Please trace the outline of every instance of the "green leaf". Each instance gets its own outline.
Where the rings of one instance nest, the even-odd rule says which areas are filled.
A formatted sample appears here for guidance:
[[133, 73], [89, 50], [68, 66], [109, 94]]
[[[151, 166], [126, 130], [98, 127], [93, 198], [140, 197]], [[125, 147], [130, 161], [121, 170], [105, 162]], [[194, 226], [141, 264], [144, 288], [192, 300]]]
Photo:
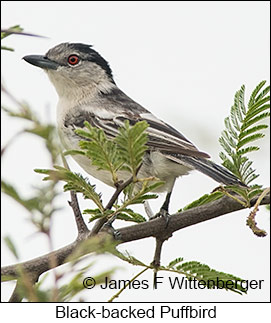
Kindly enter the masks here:
[[250, 110], [250, 107], [254, 104], [255, 100], [256, 97], [259, 92], [264, 85], [265, 85], [266, 81], [264, 80], [265, 81], [261, 81], [256, 87], [253, 91], [251, 95], [249, 100], [248, 107]]
[[257, 195], [260, 195], [263, 191], [262, 186], [260, 185], [254, 185], [252, 186], [251, 186], [249, 191], [248, 194], [248, 198], [251, 199]]
[[20, 103], [19, 109], [18, 113], [17, 111], [13, 111], [6, 107], [2, 106], [1, 108], [10, 116], [20, 118], [27, 120], [32, 121], [37, 125], [41, 124], [40, 123], [38, 120], [38, 118], [34, 112], [31, 109], [28, 104], [24, 102], [25, 103]]
[[229, 156], [230, 154], [230, 156], [234, 154], [234, 152], [231, 148], [231, 144], [227, 142], [227, 141], [225, 137], [225, 136], [223, 131], [221, 138], [220, 136], [219, 141], [221, 145], [224, 149]]
[[9, 28], [6, 31], [2, 32], [1, 30], [1, 40], [15, 32], [22, 32], [23, 30], [24, 29], [19, 26], [21, 25], [15, 25]]
[[12, 240], [9, 236], [5, 236], [4, 239], [4, 240], [6, 244], [6, 245], [11, 252], [18, 261], [19, 258], [16, 247], [15, 246]]
[[114, 211], [112, 210], [108, 210], [108, 209], [102, 212], [98, 209], [85, 209], [83, 212], [83, 214], [89, 214], [92, 216], [89, 219], [89, 223], [94, 221], [94, 220], [98, 219], [102, 217], [106, 217], [114, 213]]
[[165, 183], [161, 181], [157, 181], [156, 183], [151, 184], [146, 181], [147, 182], [143, 182], [142, 187], [142, 188], [129, 198], [129, 200], [125, 202], [127, 205], [137, 204], [141, 204], [142, 203], [146, 200], [152, 199], [156, 199], [158, 197], [157, 194], [146, 194], [155, 190], [159, 187]]
[[236, 94], [234, 100], [235, 114], [237, 117], [239, 122], [242, 122], [243, 120], [243, 114], [247, 113], [246, 112], [246, 109], [244, 103], [244, 95], [245, 87], [246, 86], [242, 85], [240, 90], [236, 92]]
[[270, 109], [270, 104], [266, 104], [271, 99], [267, 95], [270, 90], [270, 86], [263, 88], [266, 82], [262, 81], [254, 90], [251, 94], [247, 110], [244, 99], [245, 89], [244, 84], [236, 93], [234, 99], [234, 104], [230, 110], [230, 116], [225, 118], [225, 125], [226, 129], [222, 131], [219, 141], [224, 151], [219, 154], [223, 165], [225, 167], [238, 177], [240, 181], [247, 185], [257, 178], [258, 176], [253, 168], [251, 168], [252, 162], [245, 156], [250, 152], [259, 150], [259, 146], [251, 145], [251, 142], [258, 140], [264, 137], [264, 133], [262, 131], [269, 127], [265, 124], [255, 124], [270, 116], [270, 112], [265, 110]]
[[242, 130], [243, 131], [252, 125], [264, 119], [269, 117], [270, 116], [270, 112], [266, 112], [264, 113], [263, 113], [254, 117], [255, 118], [253, 118], [245, 121], [247, 122], [243, 125]]
[[260, 100], [256, 102], [254, 102], [254, 103], [250, 108], [248, 112], [250, 112], [257, 109], [258, 108], [264, 105], [264, 103], [269, 102], [270, 100], [270, 96], [266, 97], [265, 97]]
[[228, 145], [231, 147], [227, 148], [227, 151], [232, 152], [232, 148], [235, 149], [236, 145], [236, 140], [233, 138], [232, 138], [230, 134], [225, 131], [222, 134], [223, 138], [225, 139], [225, 143], [227, 143], [224, 145]]
[[169, 263], [167, 267], [173, 267], [183, 261], [184, 258], [180, 257], [179, 257], [175, 259]]
[[267, 86], [256, 98], [255, 100], [256, 102], [259, 101], [264, 97], [270, 92], [270, 86]]
[[132, 198], [128, 203], [127, 201], [127, 205], [140, 204], [144, 203], [143, 202], [147, 200], [154, 199], [158, 198], [158, 195], [156, 194], [148, 194], [140, 195], [138, 194]]
[[230, 119], [228, 116], [224, 121], [225, 125], [226, 128], [234, 139], [238, 139], [238, 135], [237, 132], [236, 132], [231, 124]]
[[122, 209], [122, 212], [117, 214], [117, 219], [127, 221], [136, 222], [134, 223], [139, 223], [146, 222], [146, 219], [140, 214], [135, 212], [131, 209], [127, 208], [123, 208], [125, 209]]
[[89, 279], [89, 283], [91, 287], [91, 279], [93, 279], [96, 285], [98, 285], [104, 283], [106, 278], [110, 280], [113, 273], [114, 273], [115, 269], [113, 268], [109, 270], [107, 270], [95, 276], [91, 277], [92, 278], [87, 277], [87, 270], [82, 270], [78, 273], [74, 274], [72, 278], [70, 279], [69, 283], [62, 285], [59, 289], [58, 301], [64, 302], [68, 302], [70, 301], [77, 295], [81, 292], [85, 290], [86, 288], [83, 283], [86, 278], [86, 282], [87, 284], [87, 279]]
[[13, 48], [4, 46], [1, 46], [1, 50], [13, 51], [12, 52], [15, 50]]
[[1, 191], [8, 195], [21, 205], [26, 209], [31, 212], [35, 209], [38, 209], [39, 205], [39, 201], [38, 197], [34, 197], [30, 199], [26, 199], [22, 198], [14, 187], [14, 186], [11, 185], [4, 181], [1, 181]]
[[140, 266], [148, 267], [147, 266], [142, 262], [136, 258], [130, 255], [127, 251], [125, 252], [126, 254], [120, 252], [119, 250], [115, 249], [111, 251], [113, 252], [112, 253], [120, 259], [129, 263], [133, 265]]
[[144, 154], [147, 149], [147, 135], [145, 131], [148, 126], [148, 122], [144, 121], [137, 122], [134, 126], [130, 126], [128, 120], [125, 120], [123, 127], [119, 129], [119, 134], [116, 136], [115, 141], [118, 145], [118, 148], [120, 152], [120, 156], [122, 160], [125, 165], [130, 171], [135, 179], [139, 166], [141, 165]]
[[248, 189], [245, 187], [229, 185], [227, 185], [226, 188], [228, 191], [229, 189], [231, 193], [234, 192], [238, 195], [242, 197], [246, 200], [247, 200], [247, 195]]
[[55, 131], [55, 126], [53, 125], [43, 125], [39, 124], [34, 127], [30, 129], [26, 129], [25, 131], [29, 133], [31, 133], [41, 137], [44, 139], [48, 139], [50, 137], [51, 133]]
[[244, 280], [240, 278], [233, 275], [222, 272], [212, 269], [208, 266], [197, 261], [189, 261], [191, 262], [186, 262], [179, 265], [168, 266], [169, 269], [174, 269], [174, 273], [175, 272], [185, 275], [189, 279], [195, 279], [199, 281], [203, 284], [209, 289], [215, 289], [213, 288], [229, 290], [235, 292], [239, 294], [245, 293], [248, 291], [241, 285]]
[[260, 114], [262, 112], [266, 110], [270, 109], [270, 104], [267, 104], [263, 105], [255, 109], [253, 109], [249, 110], [247, 114], [246, 113], [245, 122], [242, 126], [241, 130], [243, 130], [244, 126], [246, 126], [246, 123], [255, 116]]
[[260, 176], [258, 175], [260, 174], [255, 174], [255, 170], [251, 169], [249, 169], [245, 175], [244, 177], [244, 181], [248, 184], [249, 184], [255, 179]]
[[245, 138], [239, 141], [238, 145], [237, 143], [237, 148], [238, 150], [245, 145], [251, 142], [264, 137], [265, 135], [262, 133], [256, 133], [258, 134], [254, 134], [250, 136], [248, 136]]
[[[113, 184], [118, 182], [117, 172], [121, 167], [123, 163], [121, 159], [117, 148], [117, 144], [112, 140], [107, 138], [103, 130], [93, 127], [86, 121], [84, 124], [87, 130], [78, 129], [74, 131], [82, 137], [88, 139], [87, 141], [85, 140], [80, 141], [79, 146], [83, 151], [85, 155], [89, 158], [94, 166], [97, 166], [98, 170], [106, 170], [111, 173]], [[79, 153], [75, 150], [72, 150], [72, 154]]]
[[249, 135], [255, 132], [268, 128], [268, 125], [264, 124], [260, 125], [258, 125], [251, 128], [245, 131], [242, 131], [239, 136], [239, 140], [240, 140]]
[[237, 108], [236, 106], [232, 106], [231, 109], [230, 115], [230, 119], [232, 123], [232, 124], [237, 131], [240, 131], [240, 126], [238, 121], [237, 112], [236, 113]]
[[238, 155], [241, 155], [239, 156], [246, 154], [250, 152], [257, 151], [259, 150], [259, 147], [255, 146], [252, 146], [248, 147], [238, 150]]
[[73, 191], [78, 193], [82, 193], [85, 199], [89, 199], [93, 201], [102, 212], [104, 209], [101, 198], [101, 194], [96, 193], [95, 189], [95, 185], [90, 184], [87, 178], [85, 178], [80, 174], [74, 173], [63, 167], [58, 166], [54, 166], [55, 170], [41, 169], [35, 169], [35, 172], [42, 174], [49, 175], [42, 180], [50, 180], [57, 181], [61, 180], [67, 182], [64, 186], [64, 191]]
[[73, 149], [75, 150], [68, 150], [63, 153], [65, 157], [67, 155], [72, 155], [70, 156], [79, 154], [81, 155], [85, 155], [85, 152], [81, 150], [77, 150]]
[[221, 198], [224, 194], [223, 193], [219, 191], [216, 191], [210, 194], [206, 194], [201, 197], [198, 199], [189, 204], [182, 209], [183, 211], [206, 204]]

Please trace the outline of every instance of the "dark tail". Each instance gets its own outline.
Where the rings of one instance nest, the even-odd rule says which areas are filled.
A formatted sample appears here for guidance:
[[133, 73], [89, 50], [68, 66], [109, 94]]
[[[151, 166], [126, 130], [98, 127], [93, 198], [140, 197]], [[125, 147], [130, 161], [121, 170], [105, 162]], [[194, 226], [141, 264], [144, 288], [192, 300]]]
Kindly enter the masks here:
[[203, 173], [218, 182], [227, 185], [236, 185], [247, 186], [241, 182], [236, 176], [223, 167], [218, 165], [211, 161], [207, 159], [196, 157], [186, 156], [182, 155], [179, 159], [190, 165], [195, 169]]

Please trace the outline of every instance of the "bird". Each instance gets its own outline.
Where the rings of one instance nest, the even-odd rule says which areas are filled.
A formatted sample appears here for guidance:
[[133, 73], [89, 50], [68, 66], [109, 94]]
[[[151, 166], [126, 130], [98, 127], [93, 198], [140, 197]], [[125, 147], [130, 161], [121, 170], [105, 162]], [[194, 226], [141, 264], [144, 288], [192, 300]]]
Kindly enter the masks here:
[[[57, 106], [57, 126], [62, 144], [67, 149], [79, 149], [79, 143], [82, 138], [74, 130], [84, 128], [86, 120], [92, 126], [102, 129], [109, 138], [114, 138], [118, 133], [118, 129], [123, 126], [126, 119], [133, 125], [139, 121], [145, 120], [149, 126], [146, 131], [148, 136], [147, 149], [144, 155], [142, 163], [138, 173], [138, 178], [156, 177], [165, 183], [153, 192], [159, 193], [166, 192], [166, 197], [159, 212], [154, 216], [168, 216], [170, 199], [175, 182], [178, 177], [189, 174], [192, 170], [196, 170], [210, 177], [218, 183], [226, 185], [243, 185], [236, 176], [223, 167], [210, 160], [208, 154], [200, 150], [180, 132], [170, 125], [159, 118], [125, 94], [116, 84], [110, 65], [90, 44], [64, 42], [57, 45], [47, 51], [46, 55], [29, 55], [22, 57], [25, 61], [44, 70], [54, 86], [59, 98]], [[86, 156], [78, 155], [72, 155], [74, 159], [87, 173], [108, 185], [114, 186], [111, 175], [108, 170], [102, 170], [91, 164], [90, 160]], [[124, 171], [119, 171], [118, 178], [124, 181], [132, 175]]]

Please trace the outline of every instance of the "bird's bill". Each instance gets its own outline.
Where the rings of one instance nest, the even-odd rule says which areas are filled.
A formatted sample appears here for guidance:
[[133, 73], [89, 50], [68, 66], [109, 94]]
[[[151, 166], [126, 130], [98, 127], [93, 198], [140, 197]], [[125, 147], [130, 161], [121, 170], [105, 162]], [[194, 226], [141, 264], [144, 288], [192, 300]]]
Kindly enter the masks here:
[[51, 69], [56, 70], [59, 66], [59, 64], [51, 60], [44, 56], [38, 55], [28, 55], [23, 57], [23, 59], [27, 62], [35, 66], [45, 69]]

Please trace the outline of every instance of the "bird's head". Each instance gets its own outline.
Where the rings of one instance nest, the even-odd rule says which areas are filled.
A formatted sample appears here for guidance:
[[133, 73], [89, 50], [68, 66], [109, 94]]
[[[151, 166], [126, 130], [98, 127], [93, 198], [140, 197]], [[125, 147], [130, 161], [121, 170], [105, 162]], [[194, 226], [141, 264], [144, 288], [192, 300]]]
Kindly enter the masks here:
[[69, 96], [69, 94], [84, 92], [89, 93], [93, 91], [100, 91], [107, 92], [111, 90], [115, 85], [113, 78], [111, 69], [107, 61], [89, 45], [78, 43], [62, 43], [50, 49], [44, 56], [38, 55], [30, 55], [23, 57], [24, 60], [33, 65], [40, 67], [46, 71], [59, 96]]

